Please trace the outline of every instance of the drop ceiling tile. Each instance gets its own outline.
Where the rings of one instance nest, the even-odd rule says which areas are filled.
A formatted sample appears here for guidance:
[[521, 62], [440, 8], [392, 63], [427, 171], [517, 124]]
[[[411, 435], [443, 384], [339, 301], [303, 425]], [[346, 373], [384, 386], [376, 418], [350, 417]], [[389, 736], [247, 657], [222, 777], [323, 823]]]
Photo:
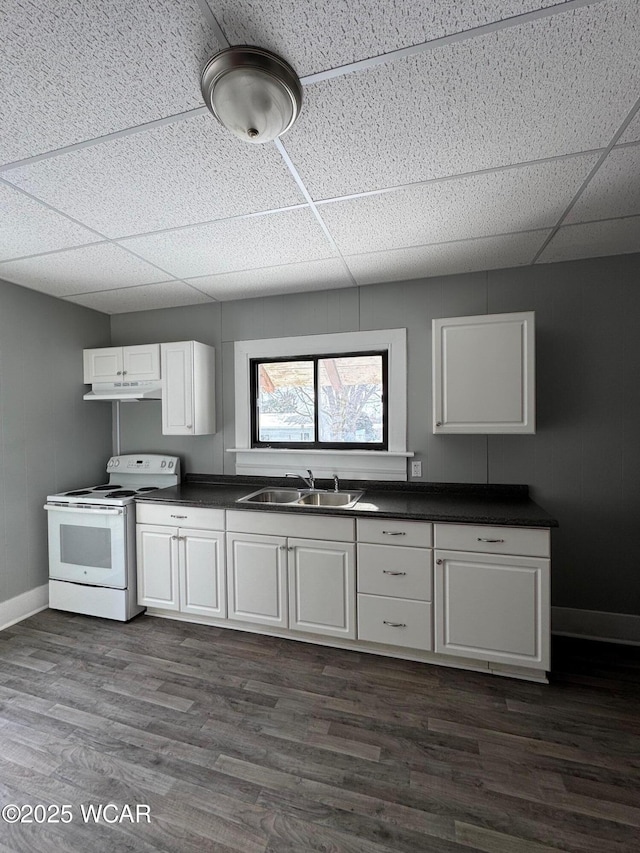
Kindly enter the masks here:
[[638, 112], [618, 141], [619, 144], [634, 142], [640, 142], [640, 112]]
[[396, 281], [524, 265], [531, 263], [549, 231], [544, 230], [496, 237], [488, 237], [448, 243], [378, 252], [346, 257], [347, 263], [359, 285], [364, 285], [387, 281]]
[[0, 162], [6, 163], [201, 106], [202, 102], [199, 84], [200, 70], [207, 58], [219, 48], [196, 0], [148, 0], [142, 3], [125, 0], [11, 0], [2, 6], [3, 22], [0, 38], [0, 89], [3, 101], [3, 132], [0, 141]]
[[351, 287], [353, 282], [340, 259], [331, 258], [320, 260], [207, 276], [186, 280], [219, 301], [224, 301], [294, 292], [302, 292]]
[[449, 0], [430, 0], [428, 6], [410, 0], [336, 0], [241, 0], [209, 0], [209, 4], [231, 44], [258, 44], [280, 54], [290, 62], [301, 76], [339, 66], [470, 29], [538, 9], [563, 4], [564, 0], [476, 0], [464, 3], [454, 3]]
[[640, 85], [640, 4], [635, 0], [610, 0], [576, 9], [490, 34], [458, 42], [363, 71], [309, 85], [305, 90], [306, 101], [298, 121], [282, 140], [314, 199], [326, 198], [593, 149], [607, 146], [634, 102]]
[[67, 297], [67, 300], [104, 313], [110, 314], [167, 308], [204, 303], [210, 303], [212, 300], [188, 285], [178, 281], [169, 281], [155, 284], [136, 286]]
[[561, 227], [539, 258], [538, 263], [543, 263], [638, 252], [640, 245], [640, 216], [626, 218], [570, 225]]
[[461, 178], [439, 181], [378, 194], [318, 205], [321, 216], [342, 252], [349, 255], [519, 231], [528, 231], [554, 225], [596, 162], [598, 154], [580, 156]]
[[100, 237], [56, 212], [45, 207], [19, 191], [0, 183], [0, 260], [15, 258], [99, 241]]
[[609, 154], [572, 209], [563, 224], [567, 224], [602, 219], [607, 219], [640, 214], [640, 145], [616, 149]]
[[110, 237], [135, 234], [302, 203], [304, 199], [274, 145], [246, 145], [225, 131], [211, 115], [205, 115], [103, 143], [5, 172], [6, 179]]
[[334, 256], [334, 252], [315, 218], [308, 208], [291, 211], [235, 219], [123, 240], [122, 244], [180, 278], [210, 275], [319, 259]]
[[0, 263], [0, 278], [58, 297], [81, 293], [166, 280], [167, 275], [116, 245], [105, 243], [92, 245], [28, 258]]

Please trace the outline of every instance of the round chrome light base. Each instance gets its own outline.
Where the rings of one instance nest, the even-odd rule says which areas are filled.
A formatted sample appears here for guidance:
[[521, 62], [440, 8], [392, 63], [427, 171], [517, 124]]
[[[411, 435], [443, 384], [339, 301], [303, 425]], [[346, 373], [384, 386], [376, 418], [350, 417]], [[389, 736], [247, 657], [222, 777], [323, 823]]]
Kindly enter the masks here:
[[209, 60], [202, 72], [201, 87], [205, 103], [215, 117], [240, 139], [255, 144], [271, 141], [289, 129], [298, 117], [302, 103], [302, 87], [296, 73], [286, 61], [272, 52], [253, 46], [242, 45], [223, 50]]

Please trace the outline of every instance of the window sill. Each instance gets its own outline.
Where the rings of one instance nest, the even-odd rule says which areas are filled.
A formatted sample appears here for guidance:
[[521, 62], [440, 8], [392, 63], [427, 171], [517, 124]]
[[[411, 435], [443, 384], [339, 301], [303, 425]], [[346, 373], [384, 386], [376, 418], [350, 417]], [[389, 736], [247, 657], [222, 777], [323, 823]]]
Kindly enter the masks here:
[[267, 448], [228, 448], [226, 452], [236, 454], [236, 471], [238, 475], [281, 476], [288, 470], [298, 467], [312, 466], [315, 477], [319, 479], [330, 478], [336, 474], [343, 479], [369, 479], [399, 481], [407, 481], [407, 471], [406, 458], [414, 456], [413, 452], [401, 451], [353, 450], [297, 449]]

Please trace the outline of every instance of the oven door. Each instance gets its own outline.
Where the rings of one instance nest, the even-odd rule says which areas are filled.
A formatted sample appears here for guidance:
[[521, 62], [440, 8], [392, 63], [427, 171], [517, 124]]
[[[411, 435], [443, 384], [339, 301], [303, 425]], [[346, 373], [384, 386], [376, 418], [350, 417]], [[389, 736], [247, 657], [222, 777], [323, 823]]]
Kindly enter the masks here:
[[49, 504], [44, 505], [48, 515], [49, 573], [51, 579], [70, 581], [105, 587], [125, 589], [127, 585], [126, 545], [126, 507], [95, 507]]

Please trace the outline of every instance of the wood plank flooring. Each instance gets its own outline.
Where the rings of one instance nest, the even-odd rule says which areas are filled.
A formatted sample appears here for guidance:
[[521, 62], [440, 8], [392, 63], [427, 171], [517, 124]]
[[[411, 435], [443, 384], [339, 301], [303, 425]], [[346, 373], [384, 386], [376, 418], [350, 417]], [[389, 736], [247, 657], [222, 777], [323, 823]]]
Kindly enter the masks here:
[[[0, 824], [0, 853], [163, 851], [170, 853], [488, 853], [637, 853], [640, 849], [640, 649], [567, 640], [555, 642], [553, 683], [545, 686], [144, 616], [126, 624], [46, 610], [0, 633], [0, 804], [71, 805], [71, 823]], [[149, 805], [150, 822], [83, 822], [81, 804]]]

